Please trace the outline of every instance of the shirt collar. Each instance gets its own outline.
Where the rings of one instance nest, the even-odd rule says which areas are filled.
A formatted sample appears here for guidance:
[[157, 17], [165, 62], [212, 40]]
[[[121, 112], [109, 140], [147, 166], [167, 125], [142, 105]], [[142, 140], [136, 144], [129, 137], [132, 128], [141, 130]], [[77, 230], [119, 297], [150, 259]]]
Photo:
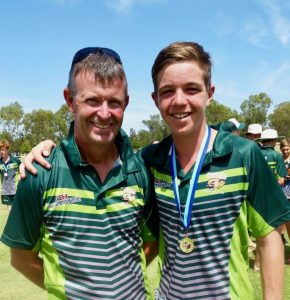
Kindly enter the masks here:
[[[136, 155], [133, 151], [128, 137], [126, 133], [121, 129], [115, 140], [115, 143], [119, 152], [119, 158], [114, 165], [117, 164], [122, 166], [128, 172], [137, 171], [139, 170], [139, 166]], [[68, 137], [61, 142], [60, 146], [64, 151], [67, 158], [71, 165], [75, 167], [75, 168], [88, 166], [88, 164], [82, 160], [81, 155], [75, 140], [74, 133], [74, 120], [70, 125]]]

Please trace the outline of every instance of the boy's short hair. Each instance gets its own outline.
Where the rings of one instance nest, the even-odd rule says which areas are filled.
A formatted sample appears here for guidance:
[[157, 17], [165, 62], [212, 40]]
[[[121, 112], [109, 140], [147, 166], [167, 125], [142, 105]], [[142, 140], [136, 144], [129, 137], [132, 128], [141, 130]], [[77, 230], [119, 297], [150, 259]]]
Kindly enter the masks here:
[[151, 73], [155, 92], [157, 91], [157, 84], [158, 86], [157, 78], [159, 73], [167, 66], [176, 63], [190, 61], [194, 61], [203, 69], [203, 73], [204, 80], [207, 90], [209, 90], [211, 86], [211, 69], [212, 65], [211, 58], [209, 53], [205, 51], [203, 47], [197, 43], [193, 42], [175, 42], [160, 51], [156, 58], [152, 67]]
[[6, 140], [0, 140], [0, 149], [5, 148], [6, 148], [8, 151], [10, 146], [8, 141]]

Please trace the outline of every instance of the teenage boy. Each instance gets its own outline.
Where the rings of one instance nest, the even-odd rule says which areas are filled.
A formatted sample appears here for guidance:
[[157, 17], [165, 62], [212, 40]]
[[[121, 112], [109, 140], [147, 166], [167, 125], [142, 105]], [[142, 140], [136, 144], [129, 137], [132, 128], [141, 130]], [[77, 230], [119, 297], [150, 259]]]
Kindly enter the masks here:
[[248, 230], [257, 238], [261, 257], [261, 274], [264, 299], [282, 299], [283, 281], [283, 245], [279, 234], [275, 229], [281, 224], [290, 219], [290, 207], [269, 168], [257, 145], [223, 130], [223, 126], [210, 128], [206, 123], [205, 112], [213, 97], [215, 87], [211, 84], [211, 62], [209, 54], [198, 43], [178, 42], [170, 45], [159, 53], [152, 68], [154, 90], [152, 97], [164, 120], [171, 130], [171, 136], [162, 141], [143, 150], [142, 155], [147, 167], [152, 171], [163, 237], [160, 249], [161, 276], [156, 295], [161, 299], [253, 299], [253, 293], [248, 276]]

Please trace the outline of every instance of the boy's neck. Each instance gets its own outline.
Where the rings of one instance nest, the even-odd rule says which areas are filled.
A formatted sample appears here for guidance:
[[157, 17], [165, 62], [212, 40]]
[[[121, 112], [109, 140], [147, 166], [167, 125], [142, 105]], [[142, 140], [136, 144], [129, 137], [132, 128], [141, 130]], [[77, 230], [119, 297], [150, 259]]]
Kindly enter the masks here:
[[9, 160], [10, 159], [10, 155], [8, 154], [7, 156], [3, 156], [2, 159], [3, 162], [7, 163]]
[[[202, 142], [203, 138], [205, 134], [206, 126], [204, 126], [204, 128], [195, 134], [188, 137], [189, 136], [179, 137], [173, 137], [174, 144], [176, 152], [176, 155], [183, 170], [186, 173], [190, 170], [192, 166], [196, 161]], [[217, 134], [217, 131], [213, 129], [209, 129], [211, 130], [211, 135], [208, 147], [207, 152], [211, 150], [213, 146], [214, 141]]]

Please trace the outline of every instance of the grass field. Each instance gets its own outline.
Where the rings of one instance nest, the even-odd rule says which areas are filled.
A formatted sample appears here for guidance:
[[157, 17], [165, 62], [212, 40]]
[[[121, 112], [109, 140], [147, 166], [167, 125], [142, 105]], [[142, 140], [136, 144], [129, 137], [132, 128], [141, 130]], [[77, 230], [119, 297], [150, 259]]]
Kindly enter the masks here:
[[[0, 242], [0, 300], [38, 300], [47, 299], [46, 292], [42, 290], [29, 281], [16, 271], [10, 266], [10, 259], [9, 248]], [[260, 276], [258, 272], [254, 272], [252, 268], [250, 268], [249, 273], [253, 287], [254, 287], [255, 297], [258, 300], [262, 299], [261, 293]], [[285, 295], [284, 299], [290, 299], [290, 266], [285, 266]], [[2, 233], [7, 218], [8, 212], [7, 208], [0, 203], [0, 233]], [[149, 276], [152, 282], [153, 282], [155, 275], [155, 269], [156, 261], [149, 266]], [[290, 256], [290, 246], [286, 246], [286, 249], [285, 249], [287, 257]], [[250, 261], [250, 265], [251, 267], [254, 261]]]

